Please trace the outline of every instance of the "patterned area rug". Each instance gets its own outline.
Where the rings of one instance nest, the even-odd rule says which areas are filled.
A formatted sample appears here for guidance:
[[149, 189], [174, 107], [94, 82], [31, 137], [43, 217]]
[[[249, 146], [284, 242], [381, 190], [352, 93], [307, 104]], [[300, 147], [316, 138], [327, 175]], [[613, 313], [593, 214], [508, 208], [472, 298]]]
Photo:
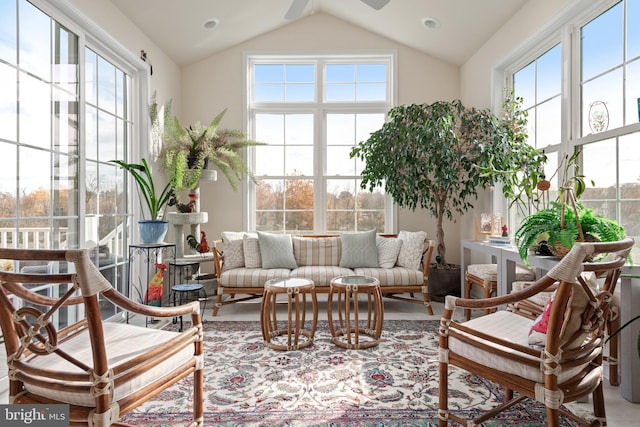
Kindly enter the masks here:
[[[438, 321], [385, 321], [380, 345], [367, 350], [344, 350], [331, 343], [327, 322], [319, 322], [314, 344], [303, 350], [286, 352], [271, 350], [264, 346], [258, 322], [205, 322], [205, 391], [204, 414], [205, 426], [422, 426], [437, 425], [438, 384], [437, 341]], [[183, 381], [125, 417], [123, 421], [142, 426], [184, 426], [191, 420], [191, 382]], [[476, 376], [457, 369], [451, 374], [450, 399], [451, 408], [462, 409], [468, 416], [502, 402], [502, 389]], [[524, 426], [544, 426], [544, 407], [537, 402], [526, 400], [484, 425], [489, 426], [515, 425]], [[562, 425], [571, 426], [576, 425], [565, 418]]]

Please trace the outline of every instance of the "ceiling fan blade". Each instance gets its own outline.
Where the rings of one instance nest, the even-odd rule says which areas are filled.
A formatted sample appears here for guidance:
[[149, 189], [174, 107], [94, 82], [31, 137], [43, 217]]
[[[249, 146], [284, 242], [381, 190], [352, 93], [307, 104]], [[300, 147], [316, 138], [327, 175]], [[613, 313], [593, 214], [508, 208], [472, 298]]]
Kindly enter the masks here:
[[310, 0], [293, 0], [293, 1], [286, 14], [285, 15], [285, 19], [289, 20], [293, 20], [298, 18], [301, 16], [309, 1]]
[[387, 4], [388, 4], [390, 0], [360, 0], [364, 3], [376, 10], [379, 10]]

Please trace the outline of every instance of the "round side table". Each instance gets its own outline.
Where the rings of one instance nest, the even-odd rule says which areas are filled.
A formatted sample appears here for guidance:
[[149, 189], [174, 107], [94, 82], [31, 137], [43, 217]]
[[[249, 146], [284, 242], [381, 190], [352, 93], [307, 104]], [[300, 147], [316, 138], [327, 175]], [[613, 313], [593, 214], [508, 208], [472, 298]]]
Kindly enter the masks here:
[[[378, 345], [382, 330], [384, 311], [379, 281], [373, 277], [359, 276], [341, 276], [333, 279], [330, 284], [327, 309], [329, 327], [333, 343], [340, 347], [347, 349], [365, 349]], [[366, 321], [361, 321], [358, 304], [359, 294], [365, 294], [367, 301], [367, 316]], [[333, 322], [334, 293], [337, 297], [337, 304], [338, 318], [337, 327]], [[366, 340], [360, 340], [364, 336]]]
[[[186, 283], [174, 285], [171, 289], [171, 293], [173, 304], [174, 306], [183, 304], [183, 296], [188, 297], [189, 294], [194, 294], [199, 301], [203, 301], [201, 312], [201, 316], [203, 315], [206, 304], [206, 293], [202, 284], [196, 283]], [[180, 317], [180, 326], [179, 330], [182, 331], [183, 327], [183, 321], [182, 316], [178, 316]], [[178, 298], [178, 304], [176, 304], [176, 298]], [[174, 324], [178, 321], [174, 318]], [[189, 300], [185, 300], [185, 302]]]
[[[290, 278], [288, 279], [271, 279], [265, 283], [261, 311], [261, 326], [264, 343], [267, 347], [276, 350], [297, 350], [305, 348], [312, 344], [317, 324], [317, 316], [318, 312], [316, 295], [313, 281], [300, 278]], [[288, 319], [279, 326], [276, 316], [276, 297], [281, 294], [287, 295]], [[305, 328], [305, 319], [307, 295], [311, 296], [313, 316], [309, 330]]]

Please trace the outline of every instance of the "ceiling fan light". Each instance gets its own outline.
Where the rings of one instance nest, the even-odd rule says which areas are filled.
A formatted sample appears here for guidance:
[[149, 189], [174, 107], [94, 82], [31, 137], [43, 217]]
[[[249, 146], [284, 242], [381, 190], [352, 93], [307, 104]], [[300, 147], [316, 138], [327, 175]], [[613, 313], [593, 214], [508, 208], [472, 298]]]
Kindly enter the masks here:
[[387, 4], [388, 4], [390, 0], [360, 0], [371, 7], [376, 10], [379, 10]]

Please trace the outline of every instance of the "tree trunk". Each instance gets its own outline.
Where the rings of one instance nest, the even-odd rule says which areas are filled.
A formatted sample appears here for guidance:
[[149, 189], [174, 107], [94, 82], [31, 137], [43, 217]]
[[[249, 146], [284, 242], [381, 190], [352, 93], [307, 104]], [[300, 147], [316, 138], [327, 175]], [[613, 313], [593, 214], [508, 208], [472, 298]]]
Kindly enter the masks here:
[[436, 267], [446, 268], [448, 265], [445, 254], [446, 254], [446, 250], [444, 240], [443, 220], [444, 214], [444, 202], [439, 200], [437, 204], [437, 233], [436, 237], [437, 245], [437, 249], [436, 253], [440, 258], [440, 262]]

